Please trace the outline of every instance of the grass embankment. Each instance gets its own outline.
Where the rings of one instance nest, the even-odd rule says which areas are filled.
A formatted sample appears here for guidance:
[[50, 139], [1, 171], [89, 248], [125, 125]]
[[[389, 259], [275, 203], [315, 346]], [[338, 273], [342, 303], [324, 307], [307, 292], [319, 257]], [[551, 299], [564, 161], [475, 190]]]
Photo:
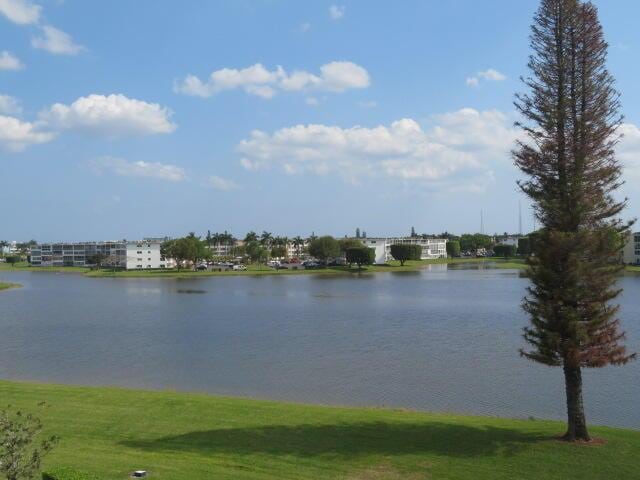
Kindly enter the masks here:
[[0, 263], [0, 271], [31, 271], [44, 272], [67, 273], [85, 273], [90, 271], [90, 269], [85, 267], [49, 267], [31, 266], [28, 262], [25, 261], [14, 264], [9, 264], [5, 262]]
[[[306, 269], [281, 269], [277, 270], [263, 265], [248, 265], [246, 271], [193, 271], [185, 269], [181, 270], [172, 269], [168, 270], [161, 269], [155, 270], [131, 270], [127, 271], [106, 269], [90, 271], [85, 275], [92, 277], [122, 277], [137, 278], [141, 277], [178, 278], [185, 278], [215, 276], [249, 276], [272, 275], [341, 275], [388, 272], [407, 272], [416, 271], [435, 264], [451, 264], [484, 263], [501, 268], [519, 268], [525, 265], [508, 262], [502, 259], [440, 259], [436, 260], [416, 261], [407, 261], [403, 267], [395, 260], [384, 265], [375, 265], [365, 266], [360, 269], [356, 266], [336, 266], [324, 268]], [[518, 265], [515, 267], [511, 266], [503, 267], [502, 265]]]
[[0, 291], [7, 290], [13, 288], [18, 288], [22, 286], [20, 284], [0, 282]]
[[516, 420], [421, 413], [396, 410], [323, 407], [177, 393], [19, 383], [0, 381], [0, 397], [3, 403], [36, 414], [43, 420], [46, 431], [61, 436], [61, 441], [45, 460], [45, 468], [68, 466], [91, 472], [103, 479], [125, 479], [133, 469], [146, 469], [156, 479], [263, 479], [425, 480], [574, 479], [587, 480], [639, 478], [640, 432], [607, 428], [593, 428], [591, 432], [607, 441], [602, 445], [570, 445], [553, 439], [564, 429], [560, 422]]

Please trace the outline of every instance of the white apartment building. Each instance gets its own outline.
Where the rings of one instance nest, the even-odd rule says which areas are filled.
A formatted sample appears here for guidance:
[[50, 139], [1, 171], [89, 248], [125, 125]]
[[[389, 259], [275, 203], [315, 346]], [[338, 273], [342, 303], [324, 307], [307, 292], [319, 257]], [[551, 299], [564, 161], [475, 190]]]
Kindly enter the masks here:
[[125, 267], [127, 270], [146, 269], [161, 269], [168, 268], [168, 262], [161, 254], [161, 241], [152, 239], [146, 239], [141, 241], [130, 241], [126, 243], [126, 262]]
[[375, 250], [375, 264], [383, 264], [393, 259], [391, 252], [391, 245], [396, 244], [403, 244], [418, 245], [422, 247], [422, 252], [421, 259], [423, 260], [443, 258], [447, 258], [446, 246], [447, 240], [440, 238], [404, 237], [394, 237], [390, 238], [360, 238], [364, 245]]
[[624, 247], [623, 254], [623, 262], [626, 264], [640, 265], [640, 232], [633, 233], [629, 233]]
[[141, 241], [128, 241], [124, 240], [116, 241], [65, 243], [47, 243], [34, 246], [31, 250], [31, 266], [49, 266], [60, 267], [67, 266], [86, 267], [95, 265], [95, 255], [102, 256], [103, 265], [129, 269], [170, 268], [171, 264], [160, 254], [161, 239], [146, 239]]

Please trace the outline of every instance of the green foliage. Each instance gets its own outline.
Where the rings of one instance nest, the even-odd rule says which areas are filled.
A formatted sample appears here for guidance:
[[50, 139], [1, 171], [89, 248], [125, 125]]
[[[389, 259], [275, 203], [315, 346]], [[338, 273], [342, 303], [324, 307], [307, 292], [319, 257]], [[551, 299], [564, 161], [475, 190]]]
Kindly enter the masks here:
[[359, 239], [355, 238], [344, 238], [339, 240], [340, 248], [341, 252], [346, 254], [346, 253], [349, 248], [354, 248], [361, 247], [364, 245], [363, 244]]
[[371, 265], [375, 260], [375, 250], [361, 245], [361, 246], [350, 247], [346, 249], [346, 260], [350, 265], [354, 263], [360, 268], [364, 265]]
[[340, 254], [340, 245], [338, 241], [331, 236], [322, 236], [311, 241], [308, 249], [310, 254], [317, 259], [322, 261], [326, 264], [329, 258], [338, 257]]
[[274, 246], [271, 250], [271, 256], [275, 258], [282, 258], [287, 257], [287, 248], [284, 246]]
[[265, 261], [268, 257], [268, 250], [261, 245], [259, 241], [253, 241], [245, 244], [245, 250], [246, 254], [252, 262], [258, 262]]
[[501, 244], [494, 246], [493, 251], [496, 256], [501, 256], [506, 258], [515, 256], [517, 250], [515, 245], [508, 245]]
[[84, 471], [75, 469], [70, 467], [59, 467], [50, 469], [42, 474], [42, 480], [98, 480], [98, 477], [94, 475]]
[[522, 237], [518, 239], [517, 253], [520, 255], [524, 255], [529, 256], [532, 252], [531, 245], [531, 241], [529, 237]]
[[472, 251], [483, 248], [490, 248], [492, 245], [492, 241], [490, 236], [478, 233], [473, 234], [465, 234], [461, 235], [460, 240], [459, 239], [461, 250], [466, 251]]
[[161, 254], [166, 257], [176, 259], [179, 268], [181, 263], [186, 261], [190, 262], [195, 266], [199, 261], [210, 257], [212, 252], [207, 248], [205, 243], [192, 233], [185, 237], [164, 242], [161, 247]]
[[9, 255], [11, 256], [6, 256], [5, 259], [6, 263], [13, 265], [18, 263], [23, 259], [18, 255]]
[[40, 420], [30, 414], [24, 414], [19, 411], [13, 412], [3, 409], [0, 413], [0, 472], [7, 480], [32, 479], [40, 470], [42, 457], [52, 449], [57, 440], [55, 436], [46, 437], [40, 440], [38, 438], [42, 430], [42, 424]]
[[408, 244], [391, 244], [390, 251], [393, 258], [401, 262], [401, 266], [404, 266], [404, 262], [408, 260], [420, 260], [422, 253], [422, 248], [420, 245]]
[[459, 257], [461, 252], [461, 248], [460, 241], [456, 240], [448, 240], [446, 246], [447, 253], [451, 258]]

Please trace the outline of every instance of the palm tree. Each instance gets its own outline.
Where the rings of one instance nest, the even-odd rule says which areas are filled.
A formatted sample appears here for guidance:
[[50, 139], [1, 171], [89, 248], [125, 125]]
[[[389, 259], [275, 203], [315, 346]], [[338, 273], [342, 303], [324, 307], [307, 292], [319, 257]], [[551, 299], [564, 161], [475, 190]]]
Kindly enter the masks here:
[[293, 244], [296, 249], [297, 255], [300, 256], [301, 254], [301, 248], [304, 244], [305, 242], [303, 238], [299, 236], [297, 236], [292, 239]]
[[273, 237], [271, 233], [264, 230], [260, 237], [260, 243], [264, 246], [269, 246], [272, 242]]
[[246, 234], [245, 239], [244, 238], [245, 243], [249, 243], [258, 241], [258, 236], [256, 232], [252, 231], [251, 231]]

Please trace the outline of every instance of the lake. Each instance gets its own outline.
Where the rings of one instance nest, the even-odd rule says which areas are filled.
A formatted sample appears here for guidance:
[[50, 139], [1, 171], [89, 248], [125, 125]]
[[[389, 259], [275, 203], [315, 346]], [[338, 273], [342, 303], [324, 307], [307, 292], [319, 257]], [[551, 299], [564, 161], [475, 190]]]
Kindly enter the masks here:
[[[62, 383], [180, 390], [325, 404], [395, 407], [509, 417], [565, 418], [562, 371], [532, 363], [520, 357], [517, 350], [524, 346], [521, 333], [528, 320], [518, 306], [529, 282], [516, 271], [487, 269], [468, 270], [435, 265], [418, 272], [369, 274], [340, 277], [314, 275], [210, 277], [190, 279], [139, 279], [87, 278], [82, 275], [0, 271], [0, 280], [23, 283], [24, 288], [0, 292], [0, 378]], [[592, 423], [640, 428], [640, 361], [625, 366], [585, 372], [586, 413]], [[640, 276], [623, 277], [622, 318], [630, 350], [640, 351]]]

